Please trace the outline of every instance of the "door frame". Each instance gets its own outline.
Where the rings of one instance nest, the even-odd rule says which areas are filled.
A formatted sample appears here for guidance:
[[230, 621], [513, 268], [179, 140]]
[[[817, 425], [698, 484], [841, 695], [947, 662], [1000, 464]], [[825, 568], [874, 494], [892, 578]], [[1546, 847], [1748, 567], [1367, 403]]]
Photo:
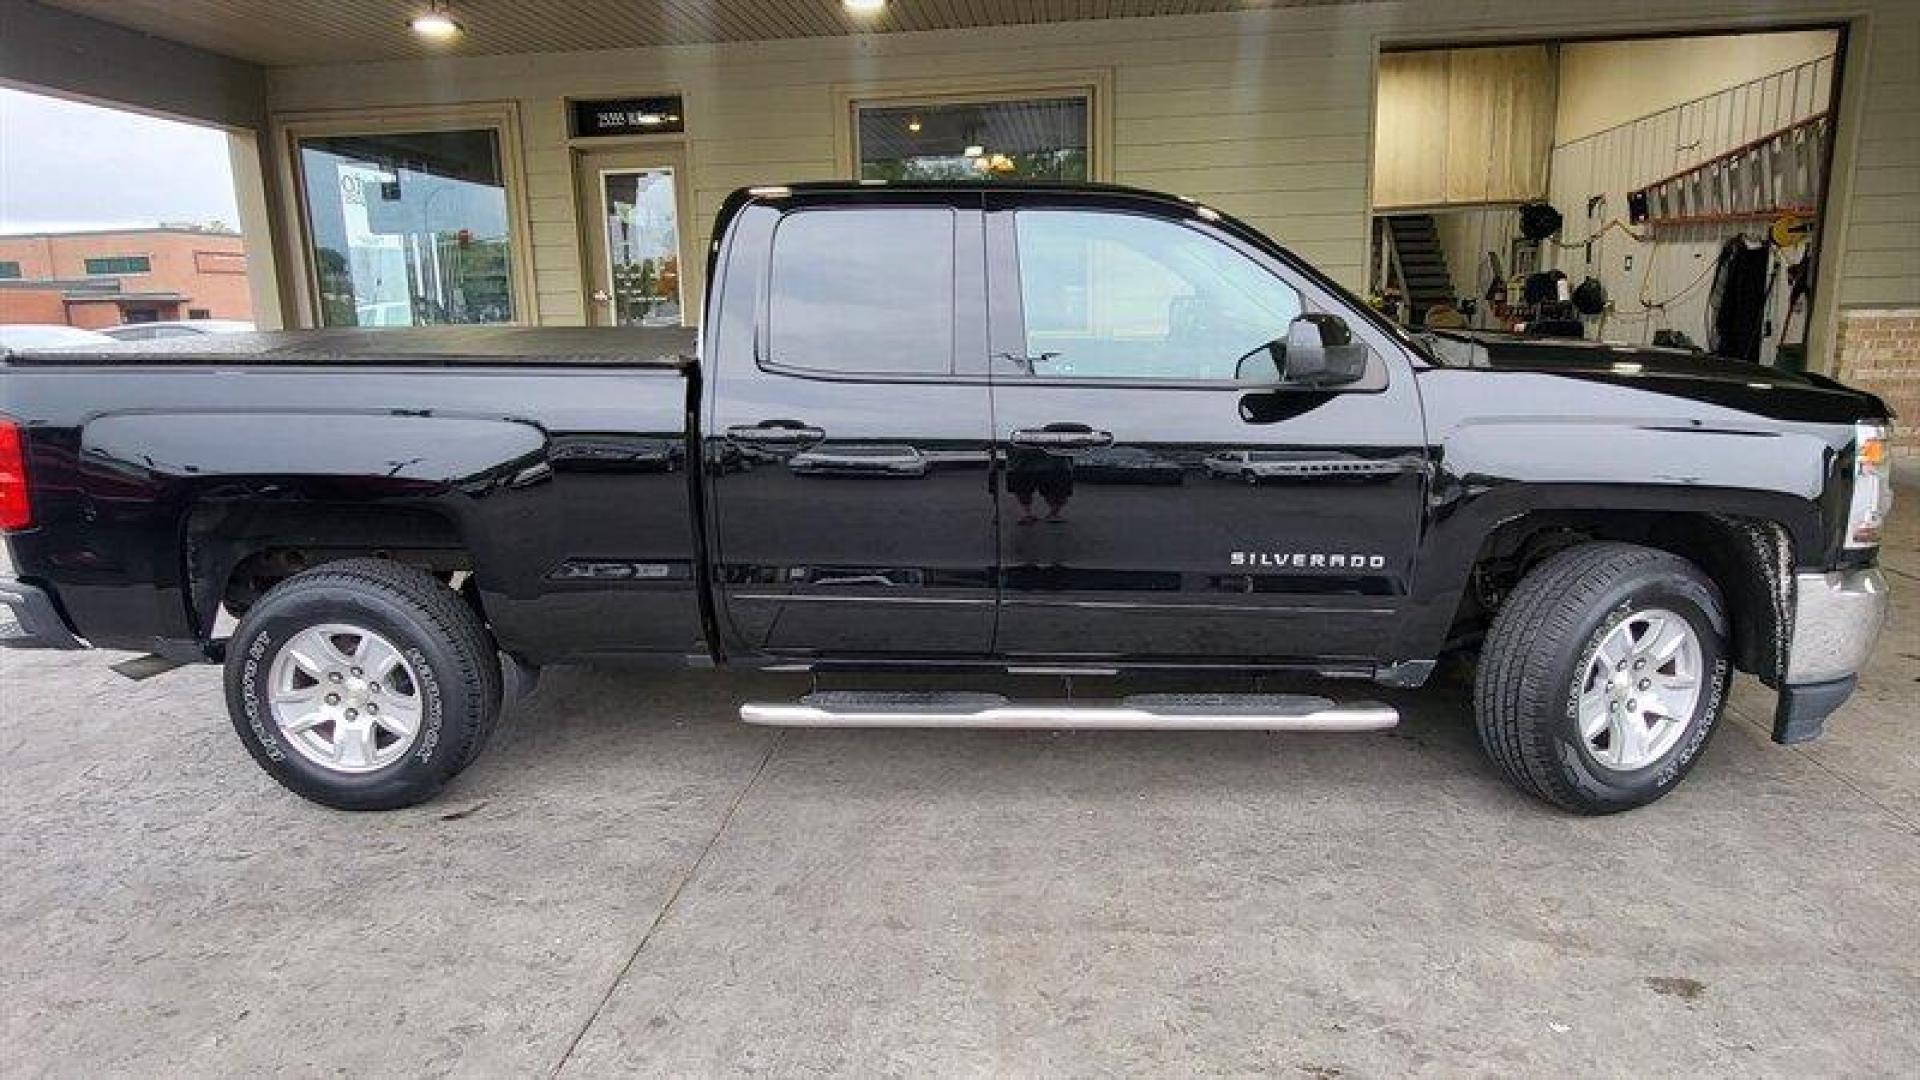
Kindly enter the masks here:
[[674, 186], [676, 251], [681, 327], [697, 326], [699, 319], [698, 303], [689, 303], [690, 296], [697, 301], [704, 296], [703, 268], [688, 256], [688, 229], [692, 211], [687, 149], [682, 141], [576, 147], [571, 154], [573, 193], [577, 219], [583, 323], [592, 326], [602, 325], [594, 294], [604, 288], [611, 297], [611, 254], [605, 250], [606, 176], [624, 173], [666, 170], [672, 174]]

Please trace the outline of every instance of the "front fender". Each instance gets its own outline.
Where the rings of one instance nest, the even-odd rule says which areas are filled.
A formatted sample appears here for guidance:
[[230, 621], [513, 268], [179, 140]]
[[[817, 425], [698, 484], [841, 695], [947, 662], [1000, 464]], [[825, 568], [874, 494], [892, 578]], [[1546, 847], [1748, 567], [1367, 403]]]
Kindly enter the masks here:
[[1840, 451], [1833, 432], [1744, 426], [1709, 427], [1699, 422], [1516, 418], [1466, 421], [1454, 428], [1434, 454], [1437, 469], [1429, 497], [1428, 528], [1419, 552], [1410, 612], [1397, 656], [1430, 656], [1442, 649], [1481, 548], [1501, 525], [1528, 514], [1554, 512], [1707, 514], [1775, 523], [1789, 535], [1794, 551], [1815, 559], [1827, 544], [1827, 510]]

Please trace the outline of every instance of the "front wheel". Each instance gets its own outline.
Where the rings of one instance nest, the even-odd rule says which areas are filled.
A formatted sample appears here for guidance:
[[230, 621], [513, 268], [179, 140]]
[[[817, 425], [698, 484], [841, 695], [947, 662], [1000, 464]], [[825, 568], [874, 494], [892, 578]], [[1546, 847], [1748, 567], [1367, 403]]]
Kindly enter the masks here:
[[1499, 612], [1484, 645], [1476, 677], [1476, 713], [1482, 745], [1507, 778], [1524, 791], [1570, 810], [1592, 814], [1615, 812], [1651, 803], [1673, 788], [1695, 764], [1720, 717], [1731, 676], [1727, 619], [1718, 589], [1694, 564], [1665, 551], [1607, 541], [1581, 545], [1549, 558], [1525, 576]]
[[286, 579], [250, 608], [230, 643], [224, 674], [230, 714], [241, 739], [260, 766], [288, 789], [315, 802], [339, 809], [392, 809], [425, 802], [479, 754], [501, 706], [501, 674], [490, 637], [474, 609], [443, 584], [423, 571], [380, 559], [333, 562]]

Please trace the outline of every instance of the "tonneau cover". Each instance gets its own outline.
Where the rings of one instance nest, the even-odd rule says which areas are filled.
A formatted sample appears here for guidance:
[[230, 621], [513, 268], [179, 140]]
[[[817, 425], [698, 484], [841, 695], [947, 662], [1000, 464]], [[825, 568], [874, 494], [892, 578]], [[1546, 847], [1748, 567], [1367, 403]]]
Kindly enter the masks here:
[[697, 330], [677, 327], [606, 327], [435, 326], [391, 329], [353, 328], [200, 335], [152, 341], [121, 342], [107, 345], [3, 353], [5, 363], [20, 366], [172, 365], [356, 365], [364, 366], [469, 365], [561, 365], [683, 368], [695, 362]]

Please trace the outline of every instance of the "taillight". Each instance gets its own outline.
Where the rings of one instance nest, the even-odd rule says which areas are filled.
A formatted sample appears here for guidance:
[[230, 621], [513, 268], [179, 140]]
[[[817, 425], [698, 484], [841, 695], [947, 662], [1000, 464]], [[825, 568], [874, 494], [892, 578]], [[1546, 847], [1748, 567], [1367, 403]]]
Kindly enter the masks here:
[[25, 530], [31, 523], [31, 508], [27, 486], [26, 467], [23, 440], [18, 426], [10, 420], [0, 419], [0, 531]]

